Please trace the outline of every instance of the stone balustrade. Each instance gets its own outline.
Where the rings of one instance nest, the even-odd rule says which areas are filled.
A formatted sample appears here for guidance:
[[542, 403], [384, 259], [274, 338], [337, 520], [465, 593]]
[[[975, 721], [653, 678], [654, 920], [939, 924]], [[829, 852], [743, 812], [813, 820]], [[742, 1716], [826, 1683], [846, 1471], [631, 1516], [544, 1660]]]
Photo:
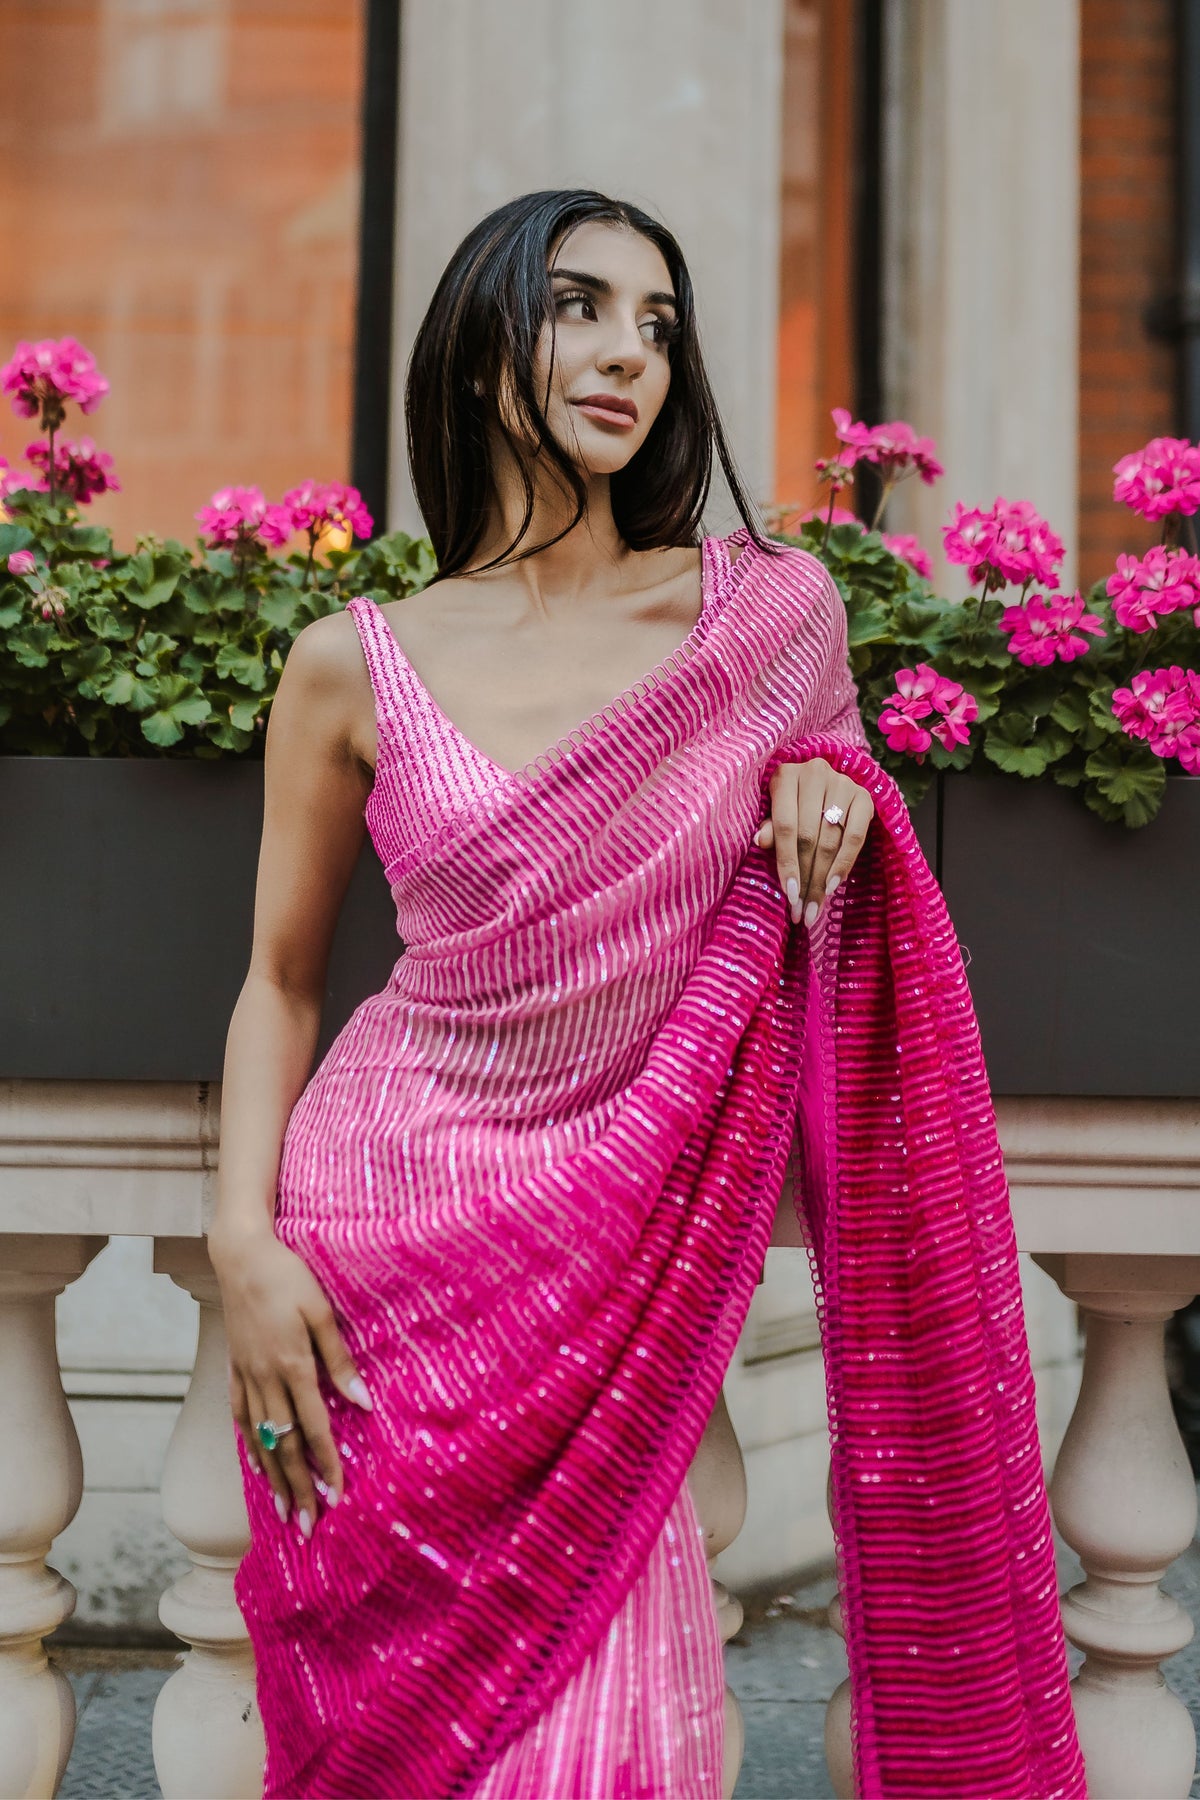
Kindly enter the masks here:
[[[160, 1500], [167, 1524], [186, 1550], [189, 1564], [161, 1597], [160, 1618], [190, 1648], [159, 1694], [152, 1727], [155, 1768], [166, 1799], [250, 1800], [259, 1794], [263, 1746], [250, 1649], [231, 1585], [247, 1532], [227, 1396], [225, 1342], [217, 1289], [202, 1238], [211, 1207], [217, 1128], [211, 1092], [141, 1084], [118, 1128], [99, 1103], [98, 1084], [5, 1082], [0, 1089], [0, 1434], [22, 1452], [0, 1465], [0, 1677], [0, 1796], [53, 1796], [70, 1756], [74, 1725], [72, 1690], [45, 1653], [43, 1640], [71, 1614], [76, 1595], [46, 1559], [81, 1502], [83, 1460], [60, 1374], [55, 1332], [55, 1299], [86, 1270], [112, 1234], [153, 1237], [154, 1267], [199, 1303], [195, 1366], [166, 1454]], [[1187, 1101], [1009, 1101], [999, 1107], [1019, 1241], [1086, 1314], [1087, 1346], [1080, 1397], [1058, 1457], [1050, 1493], [1060, 1531], [1082, 1559], [1085, 1580], [1063, 1600], [1068, 1634], [1087, 1655], [1074, 1689], [1092, 1799], [1188, 1794], [1196, 1746], [1189, 1714], [1163, 1681], [1158, 1665], [1189, 1640], [1193, 1624], [1158, 1586], [1166, 1566], [1189, 1545], [1196, 1525], [1195, 1489], [1170, 1411], [1163, 1358], [1162, 1321], [1200, 1287], [1200, 1107]], [[690, 1475], [712, 1557], [736, 1535], [745, 1507], [745, 1480], [736, 1439], [723, 1405], [717, 1409]], [[847, 1694], [831, 1702], [826, 1742], [838, 1793], [851, 1794]], [[731, 1794], [741, 1753], [741, 1718], [729, 1697], [725, 1794]], [[718, 1583], [716, 1600], [724, 1640], [738, 1628], [740, 1606]]]

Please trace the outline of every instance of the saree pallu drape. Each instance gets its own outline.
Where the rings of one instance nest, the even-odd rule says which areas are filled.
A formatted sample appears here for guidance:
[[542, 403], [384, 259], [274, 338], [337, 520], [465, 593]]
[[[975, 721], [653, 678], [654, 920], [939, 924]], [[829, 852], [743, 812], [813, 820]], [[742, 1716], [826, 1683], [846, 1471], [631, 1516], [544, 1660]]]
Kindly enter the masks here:
[[[1083, 1796], [1008, 1199], [974, 1016], [954, 933], [895, 786], [862, 746], [840, 598], [819, 562], [793, 547], [773, 557], [750, 546], [677, 655], [523, 772], [505, 776], [418, 842], [400, 830], [406, 772], [384, 716], [368, 822], [394, 892], [405, 955], [338, 1037], [292, 1113], [282, 1156], [275, 1232], [315, 1270], [376, 1404], [363, 1415], [321, 1379], [348, 1481], [307, 1545], [278, 1525], [266, 1484], [243, 1464], [252, 1534], [236, 1587], [256, 1654], [268, 1746], [267, 1795], [465, 1795], [552, 1700], [601, 1638], [652, 1550], [713, 1408], [760, 1273], [792, 1144], [822, 1326], [833, 1453], [834, 1518], [851, 1676], [855, 1771], [862, 1796]], [[791, 926], [771, 855], [752, 846], [778, 763], [821, 756], [872, 792], [877, 814], [856, 869], [811, 932]]]

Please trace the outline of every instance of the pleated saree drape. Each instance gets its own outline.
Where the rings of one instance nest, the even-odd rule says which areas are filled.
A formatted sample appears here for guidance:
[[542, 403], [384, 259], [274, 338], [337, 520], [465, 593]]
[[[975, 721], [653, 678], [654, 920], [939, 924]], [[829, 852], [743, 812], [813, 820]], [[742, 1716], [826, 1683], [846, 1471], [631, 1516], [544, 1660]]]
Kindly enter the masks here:
[[[732, 577], [705, 540], [710, 599], [679, 654], [524, 771], [496, 779], [425, 833], [403, 830], [405, 769], [384, 731], [368, 820], [395, 896], [404, 952], [386, 988], [357, 1009], [293, 1110], [282, 1157], [276, 1229], [323, 1283], [376, 1404], [364, 1415], [322, 1381], [347, 1473], [344, 1501], [319, 1519], [311, 1544], [278, 1523], [265, 1483], [243, 1463], [252, 1536], [236, 1585], [257, 1657], [270, 1795], [467, 1795], [554, 1700], [600, 1641], [655, 1549], [717, 1395], [759, 1275], [794, 1134], [800, 1150], [799, 1198], [818, 1290], [833, 1437], [835, 1518], [852, 1682], [856, 1768], [864, 1796], [1082, 1796], [1010, 1216], [973, 1012], [954, 935], [895, 786], [862, 747], [839, 597], [820, 563], [795, 548], [775, 559], [747, 544]], [[857, 869], [811, 933], [790, 925], [770, 854], [750, 846], [778, 762], [822, 756], [872, 791], [878, 813]]]

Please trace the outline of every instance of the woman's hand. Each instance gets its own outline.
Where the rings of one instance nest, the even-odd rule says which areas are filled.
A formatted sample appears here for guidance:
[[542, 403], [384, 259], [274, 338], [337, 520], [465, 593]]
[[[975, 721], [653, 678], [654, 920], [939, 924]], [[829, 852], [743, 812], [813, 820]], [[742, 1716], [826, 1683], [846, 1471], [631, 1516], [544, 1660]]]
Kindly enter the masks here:
[[[833, 894], [849, 874], [862, 847], [875, 809], [870, 794], [819, 757], [805, 763], [781, 763], [771, 781], [771, 816], [757, 832], [753, 841], [762, 848], [775, 847], [780, 884], [788, 898], [792, 922], [813, 926], [824, 900]], [[841, 822], [831, 823], [822, 816], [830, 808], [842, 808]]]
[[[250, 1459], [270, 1479], [281, 1521], [286, 1522], [293, 1497], [299, 1508], [298, 1522], [305, 1537], [310, 1538], [317, 1511], [310, 1457], [321, 1473], [314, 1481], [329, 1506], [337, 1505], [342, 1493], [342, 1470], [318, 1382], [315, 1354], [319, 1354], [333, 1382], [348, 1398], [369, 1411], [372, 1401], [339, 1332], [328, 1299], [306, 1263], [276, 1237], [269, 1226], [232, 1244], [210, 1240], [210, 1254], [221, 1290], [229, 1345], [230, 1405]], [[275, 1451], [264, 1450], [255, 1433], [256, 1423], [268, 1419], [276, 1424], [293, 1423], [296, 1428], [281, 1437]]]

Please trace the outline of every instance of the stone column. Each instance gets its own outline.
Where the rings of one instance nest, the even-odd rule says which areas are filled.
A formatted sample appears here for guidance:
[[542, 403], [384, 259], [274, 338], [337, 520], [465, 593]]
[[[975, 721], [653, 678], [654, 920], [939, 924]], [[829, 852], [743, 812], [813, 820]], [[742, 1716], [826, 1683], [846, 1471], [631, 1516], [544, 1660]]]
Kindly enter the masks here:
[[248, 1542], [248, 1527], [228, 1394], [227, 1350], [218, 1284], [203, 1239], [158, 1239], [154, 1265], [196, 1298], [201, 1309], [194, 1373], [168, 1449], [162, 1484], [163, 1517], [191, 1556], [192, 1568], [161, 1597], [161, 1622], [192, 1646], [183, 1663], [159, 1691], [152, 1723], [155, 1768], [165, 1800], [259, 1800], [266, 1744], [257, 1703], [253, 1654], [233, 1590], [233, 1577]]
[[932, 489], [914, 481], [901, 486], [888, 509], [890, 529], [915, 532], [934, 558], [935, 576], [948, 592], [964, 592], [962, 572], [945, 565], [939, 526], [950, 517], [954, 497], [986, 508], [998, 496], [1030, 499], [1049, 519], [1068, 547], [1061, 583], [1074, 580], [1077, 499], [1079, 160], [1079, 7], [1073, 0], [885, 0], [884, 95], [884, 380], [886, 415], [903, 417], [936, 440], [948, 477]]
[[[608, 0], [602, 6], [569, 0], [406, 0], [403, 8], [393, 371], [391, 527], [421, 530], [407, 476], [402, 385], [413, 338], [447, 259], [465, 232], [496, 205], [531, 189], [585, 187], [632, 201], [667, 224], [679, 239], [696, 288], [701, 332], [719, 405], [752, 496], [766, 501], [773, 471], [783, 29], [781, 0], [731, 6], [727, 0]], [[738, 524], [717, 469], [706, 527], [726, 531]]]
[[0, 1460], [0, 1794], [18, 1796], [52, 1796], [58, 1789], [70, 1755], [75, 1730], [75, 1701], [69, 1681], [47, 1658], [42, 1640], [73, 1613], [75, 1588], [45, 1561], [53, 1540], [75, 1516], [84, 1489], [80, 1444], [60, 1378], [55, 1333], [55, 1300], [69, 1282], [79, 1277], [108, 1240], [102, 1236], [67, 1235], [56, 1237], [15, 1234], [0, 1236], [0, 1435], [6, 1453]]
[[1079, 1399], [1056, 1463], [1050, 1491], [1056, 1525], [1082, 1562], [1085, 1579], [1063, 1598], [1064, 1625], [1070, 1640], [1087, 1654], [1072, 1689], [1090, 1800], [1184, 1800], [1192, 1787], [1197, 1737], [1188, 1709], [1167, 1684], [1158, 1665], [1188, 1645], [1194, 1632], [1193, 1620], [1159, 1585], [1170, 1563], [1191, 1545], [1197, 1522], [1196, 1486], [1174, 1417], [1165, 1374], [1163, 1334], [1164, 1321], [1191, 1298], [1200, 1279], [1200, 1258], [1053, 1256], [1035, 1258], [1082, 1308], [1086, 1319], [1086, 1346]]

